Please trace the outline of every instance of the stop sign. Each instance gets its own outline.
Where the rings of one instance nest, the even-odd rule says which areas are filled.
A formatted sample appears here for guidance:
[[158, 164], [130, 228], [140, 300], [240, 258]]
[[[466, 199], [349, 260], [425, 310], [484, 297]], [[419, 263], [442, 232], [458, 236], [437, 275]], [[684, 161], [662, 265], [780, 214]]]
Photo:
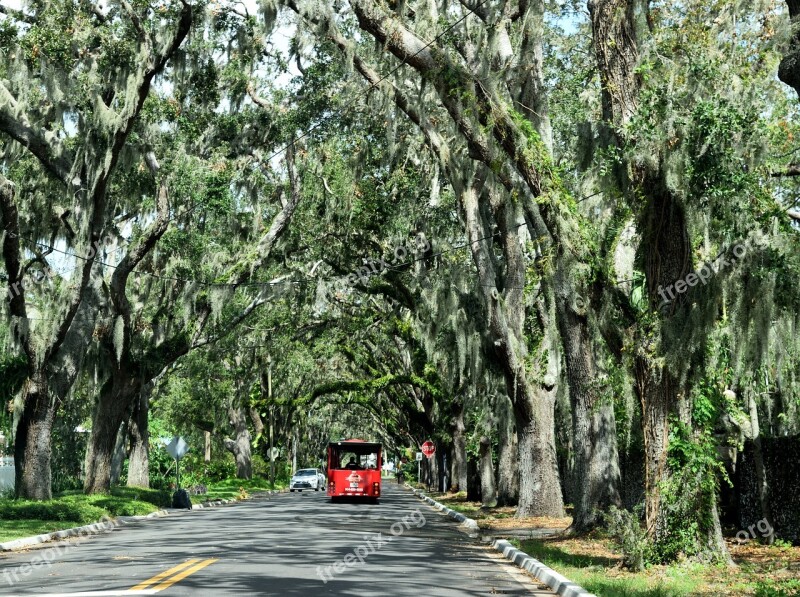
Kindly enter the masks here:
[[421, 450], [425, 456], [429, 458], [432, 457], [436, 450], [434, 443], [430, 441], [426, 441], [421, 445]]

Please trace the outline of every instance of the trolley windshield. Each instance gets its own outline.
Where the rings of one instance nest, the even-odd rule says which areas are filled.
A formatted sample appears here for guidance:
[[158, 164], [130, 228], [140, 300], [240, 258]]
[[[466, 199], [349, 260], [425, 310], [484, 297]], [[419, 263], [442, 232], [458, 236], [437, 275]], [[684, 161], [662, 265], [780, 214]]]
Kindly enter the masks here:
[[331, 469], [340, 470], [369, 470], [371, 469], [376, 470], [380, 469], [381, 463], [381, 444], [361, 442], [339, 442], [330, 444], [330, 461], [329, 465]]

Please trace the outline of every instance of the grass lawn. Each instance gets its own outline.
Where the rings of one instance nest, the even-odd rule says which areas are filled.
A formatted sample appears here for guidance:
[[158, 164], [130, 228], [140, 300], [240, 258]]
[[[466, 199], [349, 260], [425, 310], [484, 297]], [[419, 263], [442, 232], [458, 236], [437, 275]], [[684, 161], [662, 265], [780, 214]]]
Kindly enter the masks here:
[[278, 490], [286, 487], [286, 485], [276, 481], [274, 488], [268, 480], [255, 478], [250, 480], [232, 479], [207, 484], [207, 493], [201, 495], [191, 496], [193, 503], [199, 503], [205, 501], [212, 501], [226, 499], [246, 499], [251, 494], [275, 489]]
[[0, 542], [56, 531], [97, 522], [104, 517], [112, 517], [138, 515], [146, 515], [170, 504], [171, 496], [169, 492], [140, 488], [114, 487], [109, 494], [86, 495], [79, 491], [65, 492], [56, 496], [52, 500], [41, 502], [7, 499], [0, 499]]
[[768, 547], [752, 542], [741, 544], [734, 540], [728, 541], [728, 547], [737, 566], [732, 568], [687, 562], [668, 566], [653, 566], [638, 574], [621, 568], [619, 553], [612, 541], [600, 537], [577, 539], [553, 539], [512, 541], [528, 554], [548, 565], [591, 592], [603, 597], [656, 597], [715, 596], [791, 597], [800, 596], [800, 547]]
[[[172, 491], [114, 486], [109, 494], [86, 495], [79, 491], [70, 491], [56, 495], [53, 500], [41, 502], [7, 499], [0, 499], [0, 543], [19, 538], [47, 533], [97, 522], [106, 517], [145, 515], [171, 506]], [[225, 499], [246, 499], [251, 494], [272, 489], [268, 481], [261, 479], [245, 480], [231, 479], [208, 484], [208, 494], [192, 496], [192, 503]], [[276, 490], [285, 486], [280, 483], [276, 483]]]
[[[726, 543], [737, 566], [732, 568], [686, 562], [668, 566], [653, 566], [638, 574], [621, 568], [621, 555], [614, 542], [600, 534], [586, 538], [574, 539], [559, 538], [511, 540], [514, 544], [524, 551], [600, 597], [676, 597], [697, 596], [800, 597], [800, 547], [759, 545], [755, 540], [744, 543], [731, 539]], [[544, 528], [551, 529], [567, 529], [572, 518], [515, 518], [515, 508], [481, 509], [480, 503], [466, 501], [465, 492], [455, 494], [428, 494], [447, 506], [476, 520], [481, 528], [502, 535], [503, 530]]]

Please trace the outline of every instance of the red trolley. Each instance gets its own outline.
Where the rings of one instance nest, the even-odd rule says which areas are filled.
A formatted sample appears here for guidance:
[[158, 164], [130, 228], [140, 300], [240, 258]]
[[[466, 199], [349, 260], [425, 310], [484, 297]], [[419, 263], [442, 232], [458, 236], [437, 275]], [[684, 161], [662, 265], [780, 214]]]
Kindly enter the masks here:
[[380, 443], [372, 443], [357, 439], [351, 439], [329, 443], [327, 454], [327, 494], [333, 499], [344, 497], [369, 498], [375, 500], [380, 497], [381, 485], [382, 447]]

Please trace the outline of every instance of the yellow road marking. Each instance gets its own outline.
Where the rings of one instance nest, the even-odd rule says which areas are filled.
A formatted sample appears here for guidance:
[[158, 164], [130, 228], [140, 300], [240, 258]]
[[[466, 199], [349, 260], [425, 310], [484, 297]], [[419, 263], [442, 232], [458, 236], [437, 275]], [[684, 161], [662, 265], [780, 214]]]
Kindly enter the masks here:
[[160, 581], [200, 561], [199, 559], [191, 559], [170, 569], [162, 572], [147, 580], [131, 588], [130, 591], [137, 591], [145, 589], [151, 585]]
[[207, 559], [191, 567], [186, 569], [158, 585], [154, 588], [156, 592], [163, 590], [191, 575], [205, 567], [210, 565], [218, 561], [218, 559]]

